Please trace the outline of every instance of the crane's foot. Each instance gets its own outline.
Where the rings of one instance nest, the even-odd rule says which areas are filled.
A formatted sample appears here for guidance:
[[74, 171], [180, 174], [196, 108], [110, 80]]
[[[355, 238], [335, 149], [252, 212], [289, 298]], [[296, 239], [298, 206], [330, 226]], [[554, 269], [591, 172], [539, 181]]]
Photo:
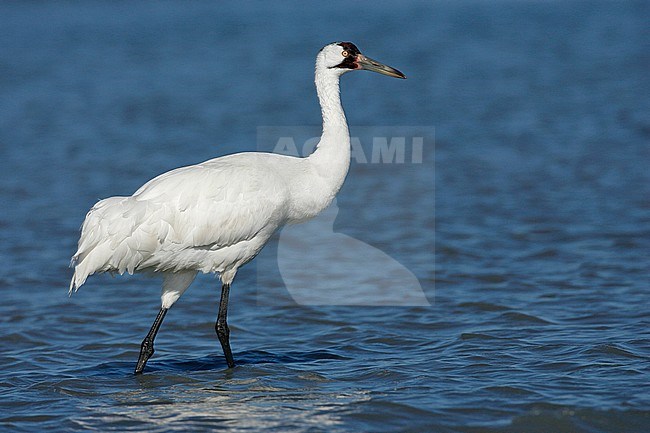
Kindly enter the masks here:
[[142, 373], [149, 358], [154, 354], [154, 350], [153, 341], [148, 338], [145, 338], [142, 343], [139, 358], [135, 370], [134, 374], [140, 374]]
[[135, 374], [139, 374], [143, 372], [145, 366], [148, 360], [154, 353], [154, 341], [162, 322], [169, 308], [162, 307], [155, 320], [149, 332], [141, 344], [141, 349], [138, 361], [135, 370]]

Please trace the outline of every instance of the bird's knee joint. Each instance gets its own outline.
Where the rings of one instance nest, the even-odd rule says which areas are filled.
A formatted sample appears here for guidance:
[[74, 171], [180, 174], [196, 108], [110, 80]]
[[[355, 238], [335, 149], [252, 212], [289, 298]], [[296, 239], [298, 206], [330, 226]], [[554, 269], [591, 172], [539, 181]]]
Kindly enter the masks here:
[[153, 341], [147, 338], [142, 342], [141, 347], [141, 352], [146, 354], [149, 356], [153, 355], [154, 351], [154, 348]]
[[215, 326], [215, 330], [218, 336], [222, 336], [229, 337], [230, 331], [228, 326], [226, 322], [224, 321], [217, 321], [216, 325]]

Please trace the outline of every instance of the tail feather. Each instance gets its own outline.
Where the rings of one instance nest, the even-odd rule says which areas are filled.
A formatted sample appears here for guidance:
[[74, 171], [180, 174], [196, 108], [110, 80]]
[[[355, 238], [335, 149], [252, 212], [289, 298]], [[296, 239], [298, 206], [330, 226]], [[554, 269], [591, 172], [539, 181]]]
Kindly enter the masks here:
[[109, 271], [116, 271], [121, 274], [127, 271], [132, 274], [143, 259], [143, 252], [137, 249], [129, 249], [129, 241], [135, 230], [142, 221], [138, 220], [142, 213], [132, 211], [140, 205], [126, 197], [112, 197], [100, 201], [89, 211], [83, 223], [77, 251], [71, 260], [70, 265], [74, 270], [69, 289], [70, 295], [81, 287], [89, 276], [98, 273]]
[[77, 292], [80, 287], [84, 284], [88, 276], [92, 275], [95, 271], [89, 271], [88, 267], [86, 263], [80, 263], [78, 255], [74, 255], [71, 260], [70, 266], [74, 268], [74, 272], [70, 283], [69, 290], [69, 296], [71, 296], [73, 292]]

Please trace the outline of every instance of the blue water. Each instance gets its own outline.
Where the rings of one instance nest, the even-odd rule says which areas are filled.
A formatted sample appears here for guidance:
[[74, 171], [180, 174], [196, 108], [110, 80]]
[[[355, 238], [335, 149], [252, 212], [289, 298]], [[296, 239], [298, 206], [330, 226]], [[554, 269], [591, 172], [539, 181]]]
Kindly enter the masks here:
[[[0, 306], [0, 429], [4, 431], [228, 431], [643, 432], [650, 423], [650, 171], [649, 2], [401, 2], [325, 2], [321, 5], [160, 1], [154, 2], [2, 2], [0, 8], [0, 246], [2, 302]], [[202, 275], [166, 317], [145, 375], [132, 375], [140, 344], [159, 308], [159, 281], [143, 277], [94, 276], [75, 296], [68, 298], [69, 264], [85, 212], [101, 197], [130, 194], [148, 179], [167, 170], [236, 151], [274, 149], [260, 127], [277, 127], [289, 135], [319, 125], [320, 115], [312, 83], [314, 56], [321, 46], [333, 40], [353, 40], [365, 54], [401, 69], [409, 78], [405, 82], [361, 71], [343, 77], [342, 94], [352, 133], [359, 135], [366, 163], [355, 158], [334, 210], [332, 228], [316, 230], [317, 236], [349, 242], [365, 257], [384, 257], [371, 279], [340, 287], [340, 270], [356, 270], [355, 258], [332, 257], [324, 268], [318, 241], [299, 258], [286, 249], [281, 233], [255, 261], [240, 270], [232, 290], [229, 318], [236, 369], [227, 369], [213, 329], [219, 293], [215, 278]], [[406, 162], [372, 163], [373, 136], [406, 136]], [[413, 137], [423, 137], [422, 159], [411, 159]], [[304, 286], [319, 288], [317, 299], [301, 297]]]

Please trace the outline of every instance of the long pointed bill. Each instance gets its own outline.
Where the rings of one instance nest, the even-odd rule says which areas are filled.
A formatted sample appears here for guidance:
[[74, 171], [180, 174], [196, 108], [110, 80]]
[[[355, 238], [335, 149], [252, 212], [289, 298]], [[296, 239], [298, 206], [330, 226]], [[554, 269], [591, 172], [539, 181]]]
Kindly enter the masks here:
[[396, 78], [406, 79], [406, 76], [400, 71], [389, 66], [385, 65], [365, 56], [358, 54], [356, 62], [360, 68]]

